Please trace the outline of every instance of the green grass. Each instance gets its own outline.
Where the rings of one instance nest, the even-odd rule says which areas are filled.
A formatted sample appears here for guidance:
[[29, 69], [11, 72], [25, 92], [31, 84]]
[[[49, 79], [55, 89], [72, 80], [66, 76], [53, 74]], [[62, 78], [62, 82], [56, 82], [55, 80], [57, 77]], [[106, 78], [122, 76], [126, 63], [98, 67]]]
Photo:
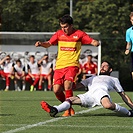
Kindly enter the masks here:
[[[53, 118], [49, 116], [49, 114], [42, 110], [40, 105], [40, 101], [44, 100], [51, 104], [52, 105], [58, 105], [60, 102], [56, 99], [54, 94], [52, 93], [54, 92], [45, 92], [41, 91], [31, 92], [27, 91], [21, 92], [10, 91], [8, 92], [0, 91], [0, 133], [14, 133], [15, 131], [19, 133], [117, 133], [133, 133], [133, 118], [129, 117], [125, 117], [121, 115], [111, 111], [103, 109], [104, 108], [97, 109], [86, 113], [80, 114], [76, 114], [75, 116], [61, 119], [63, 117], [60, 117], [62, 113], [59, 113], [56, 118]], [[119, 96], [119, 95], [115, 93], [111, 93], [112, 100], [118, 103], [123, 103], [120, 105], [127, 107], [123, 102]], [[83, 110], [88, 110], [87, 108], [83, 108], [79, 106], [73, 106], [76, 112], [79, 112]], [[132, 99], [133, 101], [133, 92], [127, 92], [127, 93]], [[75, 91], [74, 94], [85, 93], [83, 92]], [[35, 124], [37, 125], [32, 125]]]

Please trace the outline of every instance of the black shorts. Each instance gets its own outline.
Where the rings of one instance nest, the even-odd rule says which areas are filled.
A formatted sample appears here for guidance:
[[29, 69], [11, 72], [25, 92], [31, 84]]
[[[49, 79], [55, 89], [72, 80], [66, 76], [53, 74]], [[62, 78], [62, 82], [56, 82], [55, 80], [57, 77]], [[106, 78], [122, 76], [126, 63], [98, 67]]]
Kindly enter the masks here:
[[133, 73], [133, 52], [131, 52], [131, 70]]

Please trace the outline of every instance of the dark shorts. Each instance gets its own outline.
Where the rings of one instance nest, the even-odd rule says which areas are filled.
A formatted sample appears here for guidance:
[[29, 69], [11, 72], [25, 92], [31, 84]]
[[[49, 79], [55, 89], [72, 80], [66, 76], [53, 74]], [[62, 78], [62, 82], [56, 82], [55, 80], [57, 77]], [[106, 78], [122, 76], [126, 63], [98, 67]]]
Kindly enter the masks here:
[[133, 52], [131, 52], [131, 70], [133, 73]]

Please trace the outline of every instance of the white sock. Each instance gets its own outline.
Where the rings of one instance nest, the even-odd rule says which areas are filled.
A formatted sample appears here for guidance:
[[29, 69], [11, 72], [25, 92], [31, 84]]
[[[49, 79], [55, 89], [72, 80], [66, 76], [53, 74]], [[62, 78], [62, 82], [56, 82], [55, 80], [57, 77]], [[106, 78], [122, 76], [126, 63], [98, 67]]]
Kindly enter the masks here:
[[115, 103], [116, 106], [114, 111], [117, 112], [130, 116], [131, 114], [131, 112], [124, 107], [121, 106]]
[[23, 86], [22, 90], [25, 90], [25, 84], [23, 84]]
[[64, 102], [57, 106], [53, 106], [56, 108], [57, 108], [58, 112], [62, 112], [70, 108], [70, 103], [68, 101], [64, 101]]

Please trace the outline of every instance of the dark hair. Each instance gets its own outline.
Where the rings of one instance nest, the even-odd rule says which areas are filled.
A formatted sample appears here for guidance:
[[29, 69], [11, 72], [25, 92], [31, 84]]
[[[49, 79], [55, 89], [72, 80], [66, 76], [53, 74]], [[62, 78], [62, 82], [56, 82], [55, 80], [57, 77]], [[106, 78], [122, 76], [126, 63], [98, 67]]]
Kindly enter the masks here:
[[112, 64], [108, 61], [104, 61], [101, 63], [106, 62], [107, 62], [109, 66], [110, 69], [114, 69], [113, 68]]
[[16, 63], [19, 63], [17, 62], [21, 63], [21, 60], [19, 58], [17, 61], [16, 59]]
[[131, 12], [129, 16], [131, 18], [133, 16], [133, 12]]
[[90, 58], [94, 57], [91, 55], [87, 55], [87, 57], [92, 57]]
[[59, 23], [63, 24], [68, 23], [69, 25], [73, 24], [73, 18], [69, 15], [67, 14], [65, 15], [61, 18], [59, 19]]
[[35, 58], [35, 56], [33, 55], [31, 55], [30, 58], [33, 57], [31, 58]]

